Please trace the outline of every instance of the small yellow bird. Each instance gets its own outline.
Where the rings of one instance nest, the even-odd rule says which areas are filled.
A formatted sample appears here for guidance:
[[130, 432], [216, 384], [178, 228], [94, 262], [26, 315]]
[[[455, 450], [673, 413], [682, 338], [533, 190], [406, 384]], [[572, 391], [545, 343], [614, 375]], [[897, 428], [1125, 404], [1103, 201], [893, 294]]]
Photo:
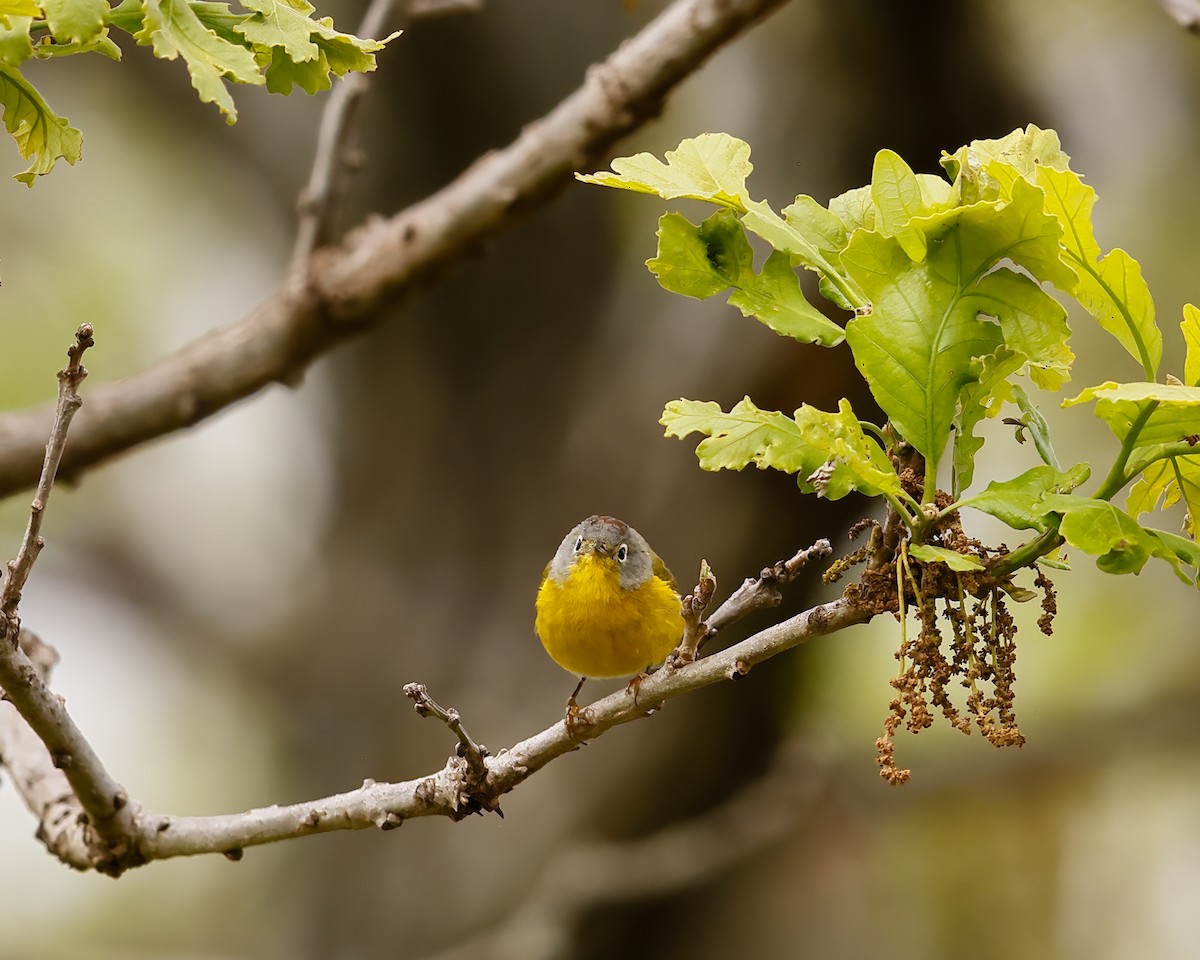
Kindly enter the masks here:
[[568, 702], [568, 722], [574, 716], [575, 698], [587, 677], [609, 678], [633, 675], [664, 660], [681, 640], [684, 626], [680, 599], [673, 576], [639, 533], [622, 521], [608, 516], [591, 516], [577, 525], [563, 540], [544, 572], [536, 601], [536, 630], [546, 651], [562, 668], [582, 678]]

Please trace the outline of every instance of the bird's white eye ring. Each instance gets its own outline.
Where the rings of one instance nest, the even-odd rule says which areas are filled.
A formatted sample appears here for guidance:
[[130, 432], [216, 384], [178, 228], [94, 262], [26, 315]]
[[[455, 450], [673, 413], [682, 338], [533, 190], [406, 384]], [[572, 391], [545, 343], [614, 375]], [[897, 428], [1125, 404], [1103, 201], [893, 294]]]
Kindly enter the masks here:
[[583, 540], [582, 536], [578, 536], [576, 540], [574, 546], [574, 552], [578, 553], [582, 550]]
[[627, 544], [622, 543], [618, 548], [615, 555], [617, 560], [620, 562], [624, 562], [627, 558], [628, 552]]

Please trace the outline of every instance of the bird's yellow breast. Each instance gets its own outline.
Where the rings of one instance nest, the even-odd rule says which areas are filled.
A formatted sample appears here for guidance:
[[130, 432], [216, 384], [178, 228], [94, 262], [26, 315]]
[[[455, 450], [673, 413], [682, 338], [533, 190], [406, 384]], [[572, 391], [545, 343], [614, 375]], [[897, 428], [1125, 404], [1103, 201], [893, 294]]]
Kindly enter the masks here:
[[670, 585], [655, 575], [637, 588], [622, 589], [618, 568], [611, 560], [586, 556], [577, 559], [561, 583], [546, 575], [536, 599], [536, 630], [546, 651], [561, 667], [581, 677], [605, 678], [629, 676], [662, 661], [679, 642], [684, 628], [679, 597]]

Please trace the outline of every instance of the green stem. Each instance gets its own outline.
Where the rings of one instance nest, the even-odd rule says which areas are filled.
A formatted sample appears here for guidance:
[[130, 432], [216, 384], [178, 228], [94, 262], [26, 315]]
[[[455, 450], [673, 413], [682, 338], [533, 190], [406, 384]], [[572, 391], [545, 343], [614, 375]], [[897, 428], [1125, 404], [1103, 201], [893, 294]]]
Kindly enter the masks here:
[[1065, 541], [1059, 533], [1058, 527], [1061, 520], [1055, 518], [1051, 528], [1032, 540], [1006, 555], [997, 559], [993, 564], [989, 565], [989, 572], [996, 576], [1002, 577], [1019, 569], [1030, 565], [1040, 557], [1050, 553]]
[[1145, 470], [1154, 462], [1165, 459], [1175, 459], [1182, 456], [1200, 457], [1200, 447], [1182, 440], [1160, 446], [1154, 453], [1136, 461], [1127, 470], [1128, 479], [1131, 479]]
[[922, 499], [924, 503], [934, 503], [936, 499], [936, 482], [937, 466], [936, 462], [929, 458], [925, 459], [925, 472]]
[[1149, 402], [1132, 424], [1123, 441], [1121, 450], [1111, 469], [1103, 482], [1093, 495], [1095, 499], [1108, 501], [1127, 484], [1134, 474], [1126, 474], [1126, 468], [1133, 451], [1136, 447], [1139, 435], [1159, 404], [1157, 400]]

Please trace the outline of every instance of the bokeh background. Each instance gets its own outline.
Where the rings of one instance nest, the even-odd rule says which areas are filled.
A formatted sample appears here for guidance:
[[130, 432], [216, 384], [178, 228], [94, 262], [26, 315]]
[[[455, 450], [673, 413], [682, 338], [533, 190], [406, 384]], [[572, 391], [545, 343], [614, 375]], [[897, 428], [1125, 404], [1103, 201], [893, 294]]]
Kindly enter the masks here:
[[[540, 570], [567, 529], [590, 512], [620, 515], [642, 530], [686, 583], [706, 557], [726, 590], [821, 535], [849, 550], [844, 532], [870, 505], [802, 498], [786, 476], [701, 473], [690, 444], [661, 438], [663, 403], [680, 395], [789, 410], [806, 401], [831, 409], [842, 394], [869, 411], [845, 349], [826, 352], [782, 340], [719, 302], [691, 302], [662, 292], [642, 264], [653, 252], [659, 201], [576, 184], [363, 337], [320, 360], [295, 388], [274, 387], [193, 429], [139, 449], [56, 492], [23, 617], [63, 655], [53, 681], [117, 778], [149, 808], [200, 815], [327, 795], [372, 779], [407, 779], [440, 767], [453, 744], [444, 728], [415, 716], [400, 687], [420, 679], [495, 751], [556, 721], [573, 682], [542, 653], [531, 626]], [[1200, 956], [1193, 915], [1200, 896], [1200, 760], [1191, 724], [1200, 681], [1196, 595], [1161, 566], [1115, 581], [1083, 559], [1061, 576], [1058, 630], [1045, 639], [1022, 610], [1017, 710], [1028, 744], [1006, 751], [938, 729], [898, 742], [914, 781], [897, 790], [879, 780], [873, 758], [894, 675], [895, 622], [860, 627], [773, 660], [741, 682], [694, 694], [549, 766], [505, 801], [506, 818], [412, 822], [396, 833], [338, 833], [249, 850], [240, 864], [214, 857], [155, 864], [115, 881], [61, 867], [31, 837], [35, 825], [7, 783], [0, 787], [0, 958], [360, 960], [433, 956], [602, 957], [1182, 958]], [[727, 131], [753, 144], [754, 192], [779, 207], [800, 191], [823, 199], [868, 180], [875, 149], [895, 148], [919, 171], [934, 172], [941, 151], [1031, 122], [1054, 128], [1102, 200], [1095, 215], [1102, 246], [1125, 246], [1141, 263], [1159, 307], [1171, 369], [1181, 370], [1180, 306], [1199, 297], [1200, 44], [1146, 0], [915, 4], [798, 0], [711, 60], [618, 153], [660, 152], [701, 131]], [[124, 64], [77, 57], [29, 69], [53, 105], [85, 131], [84, 160], [26, 188], [0, 184], [0, 401], [8, 409], [46, 401], [75, 325], [96, 324], [92, 377], [115, 380], [243, 313], [276, 287], [286, 263], [323, 99], [235, 90], [241, 119], [232, 129], [191, 91], [183, 68], [128, 48]], [[579, 83], [585, 70], [665, 6], [650, 0], [488, 0], [478, 14], [419, 23], [383, 54], [365, 113], [365, 158], [344, 220], [394, 211], [447, 182], [483, 151], [503, 145]], [[1062, 411], [1044, 397], [1063, 459], [1110, 463], [1114, 444], [1085, 407]], [[1136, 365], [1082, 317], [1075, 337], [1077, 385], [1139, 376]], [[1003, 428], [991, 432], [984, 465], [1014, 473], [1033, 456]], [[27, 499], [0, 506], [4, 553], [15, 551]], [[570, 894], [602, 869], [620, 878], [580, 910]], [[784, 612], [832, 594], [811, 576], [794, 587]], [[321, 8], [350, 30], [363, 10], [345, 0]], [[744, 795], [770, 769], [770, 789]], [[22, 169], [7, 145], [4, 173]], [[973, 518], [977, 536], [1003, 535]]]

